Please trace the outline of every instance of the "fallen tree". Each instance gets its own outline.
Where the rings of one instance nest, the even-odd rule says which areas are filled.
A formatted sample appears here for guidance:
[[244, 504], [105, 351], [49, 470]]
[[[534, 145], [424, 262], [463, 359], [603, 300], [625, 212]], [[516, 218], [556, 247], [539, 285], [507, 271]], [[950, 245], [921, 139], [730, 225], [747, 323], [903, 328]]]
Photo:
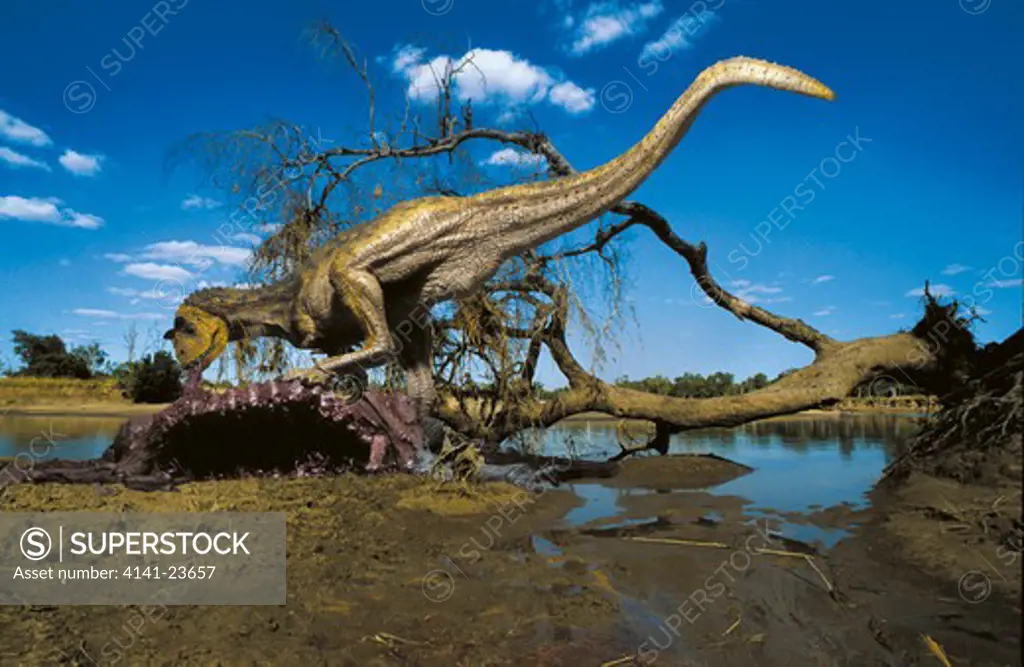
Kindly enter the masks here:
[[[708, 267], [708, 246], [682, 239], [663, 216], [641, 203], [629, 200], [611, 211], [625, 218], [598, 226], [588, 242], [556, 250], [529, 251], [506, 265], [477, 295], [435, 310], [435, 372], [441, 396], [436, 416], [462, 435], [495, 444], [529, 428], [546, 427], [572, 415], [593, 410], [654, 423], [655, 435], [648, 443], [624, 447], [620, 457], [648, 448], [664, 453], [673, 432], [714, 426], [727, 426], [834, 404], [874, 377], [893, 376], [940, 395], [963, 378], [977, 353], [969, 327], [974, 315], [962, 315], [958, 303], [941, 304], [926, 292], [923, 318], [910, 331], [840, 342], [798, 319], [788, 318], [747, 302], [718, 284]], [[342, 229], [365, 222], [400, 200], [431, 193], [453, 197], [488, 184], [467, 152], [469, 144], [490, 142], [532, 153], [546, 165], [548, 179], [576, 173], [572, 165], [544, 133], [477, 127], [470, 100], [458, 105], [457, 81], [474, 73], [473, 52], [436, 72], [436, 117], [428, 122], [413, 112], [410, 99], [393, 125], [383, 130], [369, 64], [329, 24], [316, 30], [316, 45], [339, 56], [355, 72], [368, 93], [368, 121], [365, 134], [352, 146], [326, 146], [298, 125], [283, 123], [244, 131], [198, 137], [188, 146], [202, 146], [213, 183], [244, 199], [248, 230], [282, 219], [287, 221], [257, 248], [255, 277], [269, 281], [286, 275]], [[621, 321], [620, 260], [616, 250], [628, 229], [644, 228], [687, 264], [703, 298], [739, 319], [762, 326], [814, 352], [814, 362], [761, 389], [740, 395], [697, 399], [654, 395], [605, 383], [574, 354], [566, 337], [571, 324], [598, 334], [572, 279], [575, 272], [603, 271], [611, 291], [609, 322]], [[546, 348], [569, 387], [550, 400], [541, 400], [533, 390], [538, 361]], [[403, 380], [394, 367], [384, 375], [387, 387], [401, 389]], [[264, 355], [281, 361], [280, 341], [270, 341]], [[273, 364], [262, 368], [270, 373], [281, 369]], [[484, 389], [473, 378], [486, 377]]]

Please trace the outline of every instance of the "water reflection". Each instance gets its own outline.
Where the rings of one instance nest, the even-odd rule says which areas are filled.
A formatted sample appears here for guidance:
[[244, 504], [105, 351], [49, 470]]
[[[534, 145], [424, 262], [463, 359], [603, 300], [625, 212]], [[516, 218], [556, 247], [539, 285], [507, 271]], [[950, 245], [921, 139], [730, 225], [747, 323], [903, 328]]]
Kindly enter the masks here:
[[[905, 415], [870, 414], [858, 415], [806, 417], [758, 422], [731, 429], [707, 429], [677, 434], [671, 439], [670, 452], [710, 452], [753, 467], [754, 472], [709, 490], [716, 494], [740, 496], [749, 500], [751, 516], [762, 511], [801, 512], [846, 503], [859, 506], [885, 466], [903, 451], [906, 442], [918, 427], [918, 420]], [[115, 418], [37, 417], [7, 415], [0, 418], [0, 459], [28, 453], [36, 461], [49, 458], [86, 459], [99, 457], [109, 445], [123, 421]], [[600, 460], [619, 452], [614, 421], [606, 420], [572, 422], [528, 435], [534, 449], [546, 455], [565, 455], [570, 446], [581, 458]], [[573, 524], [616, 515], [621, 511], [616, 498], [624, 491], [612, 491], [600, 485], [574, 485], [586, 504], [568, 517]], [[634, 489], [625, 493], [642, 493]]]
[[0, 417], [0, 459], [29, 456], [35, 461], [57, 458], [79, 460], [97, 458], [107, 448], [124, 420], [118, 418], [17, 416], [8, 414]]
[[[900, 453], [905, 442], [918, 428], [917, 415], [883, 414], [867, 414], [781, 419], [751, 423], [734, 428], [715, 428], [690, 431], [674, 435], [671, 440], [670, 452], [713, 452], [750, 465], [742, 456], [764, 457], [766, 452], [775, 452], [775, 456], [804, 456], [818, 450], [833, 450], [841, 460], [852, 461], [858, 450], [879, 450], [887, 461]], [[616, 422], [603, 419], [599, 420], [563, 423], [554, 428], [525, 434], [524, 439], [530, 447], [545, 455], [564, 455], [571, 446], [581, 458], [600, 460], [617, 453]], [[507, 446], [517, 446], [516, 442], [508, 441]]]
[[[907, 441], [919, 427], [918, 415], [866, 414], [836, 416], [806, 417], [758, 422], [731, 429], [707, 429], [674, 435], [670, 444], [670, 453], [713, 453], [752, 467], [752, 473], [707, 490], [717, 495], [739, 496], [750, 501], [745, 513], [751, 518], [792, 512], [803, 513], [846, 503], [856, 508], [866, 505], [866, 496], [886, 465], [903, 451]], [[568, 445], [584, 458], [603, 459], [618, 452], [615, 422], [606, 420], [578, 422], [533, 434], [533, 445], [545, 455], [564, 455]], [[638, 493], [636, 489], [626, 491], [589, 483], [572, 485], [573, 490], [586, 504], [572, 511], [565, 519], [574, 525], [617, 516], [623, 511], [619, 501], [623, 496]], [[830, 545], [842, 537], [843, 531], [816, 528], [811, 525], [782, 522], [781, 529], [786, 536]]]

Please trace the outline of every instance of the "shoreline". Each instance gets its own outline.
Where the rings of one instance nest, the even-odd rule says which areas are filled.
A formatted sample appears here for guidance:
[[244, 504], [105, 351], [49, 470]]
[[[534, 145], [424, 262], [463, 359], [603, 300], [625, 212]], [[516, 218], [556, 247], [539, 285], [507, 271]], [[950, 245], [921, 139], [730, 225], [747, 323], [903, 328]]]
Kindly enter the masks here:
[[[170, 404], [135, 404], [115, 402], [64, 402], [62, 403], [33, 403], [20, 405], [14, 404], [0, 409], [0, 418], [7, 415], [25, 417], [66, 417], [129, 418], [156, 413], [166, 408]], [[916, 416], [925, 416], [923, 411], [916, 411], [906, 407], [864, 406], [862, 407], [845, 407], [841, 409], [812, 409], [790, 414], [767, 417], [758, 421], [763, 421], [833, 417], [840, 417], [863, 414], [882, 414]], [[558, 424], [576, 424], [590, 422], [618, 422], [619, 418], [609, 414], [593, 412], [585, 412], [562, 419]], [[641, 422], [643, 420], [627, 420]]]
[[123, 418], [127, 419], [143, 415], [153, 414], [167, 407], [170, 404], [139, 404], [104, 402], [88, 403], [48, 403], [13, 405], [0, 409], [0, 418], [7, 416], [30, 417], [84, 417], [107, 418]]
[[[912, 416], [919, 417], [927, 415], [922, 409], [917, 411], [904, 407], [864, 406], [860, 407], [837, 409], [811, 409], [789, 414], [766, 417], [748, 423], [753, 423], [761, 421], [776, 421], [796, 419], [808, 419], [828, 417], [841, 417], [864, 414], [884, 414], [900, 416]], [[555, 424], [577, 424], [591, 421], [598, 422], [617, 422], [620, 418], [605, 413], [583, 412], [566, 418]], [[626, 421], [643, 423], [643, 420], [630, 420]]]

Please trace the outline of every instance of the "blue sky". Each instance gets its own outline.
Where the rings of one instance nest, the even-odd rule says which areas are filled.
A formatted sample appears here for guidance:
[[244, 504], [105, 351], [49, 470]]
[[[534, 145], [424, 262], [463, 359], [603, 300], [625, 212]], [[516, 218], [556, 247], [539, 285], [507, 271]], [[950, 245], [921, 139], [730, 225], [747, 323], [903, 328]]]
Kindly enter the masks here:
[[[1022, 105], [1019, 70], [1024, 54], [1014, 31], [1024, 20], [1024, 6], [1008, 0], [918, 0], [882, 5], [858, 2], [760, 2], [733, 0], [624, 2], [452, 0], [379, 0], [373, 3], [279, 2], [172, 0], [153, 2], [111, 2], [102, 12], [82, 3], [7, 3], [0, 26], [0, 227], [0, 354], [10, 358], [10, 329], [58, 333], [75, 343], [97, 340], [117, 357], [125, 354], [120, 334], [133, 322], [159, 335], [170, 323], [173, 305], [149, 298], [160, 280], [186, 273], [213, 284], [243, 280], [248, 240], [215, 237], [230, 212], [216, 191], [199, 190], [196, 174], [163, 171], [169, 148], [194, 132], [247, 128], [276, 116], [323, 129], [323, 138], [346, 144], [364, 124], [365, 106], [358, 82], [317, 61], [301, 34], [315, 18], [327, 17], [367, 55], [380, 90], [379, 107], [399, 111], [408, 92], [414, 108], [430, 102], [416, 85], [440, 57], [462, 58], [472, 47], [488, 85], [468, 76], [460, 81], [462, 95], [473, 96], [477, 123], [530, 128], [535, 121], [579, 169], [605, 162], [641, 137], [701, 69], [724, 57], [757, 56], [803, 69], [838, 92], [834, 104], [752, 87], [727, 91], [712, 102], [673, 155], [635, 196], [663, 213], [685, 239], [708, 242], [716, 278], [748, 299], [788, 316], [800, 317], [841, 339], [884, 334], [913, 324], [921, 306], [913, 293], [925, 280], [977, 304], [988, 320], [976, 329], [983, 340], [1001, 339], [1021, 325]], [[687, 267], [640, 229], [630, 236], [629, 292], [639, 324], [621, 333], [622, 347], [600, 373], [607, 377], [699, 372], [772, 373], [810, 361], [806, 350], [693, 298]], [[491, 145], [476, 149], [498, 177], [509, 168]], [[560, 385], [548, 364], [540, 379]]]

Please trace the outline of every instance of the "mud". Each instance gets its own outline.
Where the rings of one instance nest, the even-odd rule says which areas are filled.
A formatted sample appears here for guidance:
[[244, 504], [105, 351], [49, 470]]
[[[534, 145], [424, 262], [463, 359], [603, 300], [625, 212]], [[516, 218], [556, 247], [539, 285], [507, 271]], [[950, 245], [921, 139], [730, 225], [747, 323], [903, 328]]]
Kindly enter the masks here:
[[[951, 533], [935, 529], [945, 522], [920, 511], [924, 499], [937, 498], [935, 488], [919, 487], [920, 497], [878, 494], [871, 511], [818, 512], [814, 521], [851, 530], [853, 535], [828, 552], [780, 538], [775, 521], [755, 522], [744, 513], [745, 501], [698, 491], [747, 472], [742, 467], [695, 457], [677, 457], [674, 486], [664, 479], [630, 489], [620, 517], [574, 526], [562, 519], [582, 501], [564, 488], [535, 494], [501, 483], [478, 484], [465, 493], [410, 476], [214, 481], [188, 484], [173, 492], [144, 493], [117, 487], [18, 485], [7, 488], [0, 499], [2, 511], [79, 509], [117, 511], [288, 511], [288, 604], [281, 607], [168, 607], [133, 631], [129, 622], [142, 613], [134, 607], [0, 607], [0, 664], [160, 665], [547, 665], [940, 665], [921, 637], [934, 637], [955, 665], [1019, 665], [1020, 609], [1010, 588], [993, 587], [982, 601], [978, 579], [958, 588], [959, 575], [978, 566], [955, 555], [945, 564], [928, 561], [928, 553], [945, 548]], [[623, 464], [647, 481], [657, 459]], [[591, 481], [622, 483], [620, 477]]]

